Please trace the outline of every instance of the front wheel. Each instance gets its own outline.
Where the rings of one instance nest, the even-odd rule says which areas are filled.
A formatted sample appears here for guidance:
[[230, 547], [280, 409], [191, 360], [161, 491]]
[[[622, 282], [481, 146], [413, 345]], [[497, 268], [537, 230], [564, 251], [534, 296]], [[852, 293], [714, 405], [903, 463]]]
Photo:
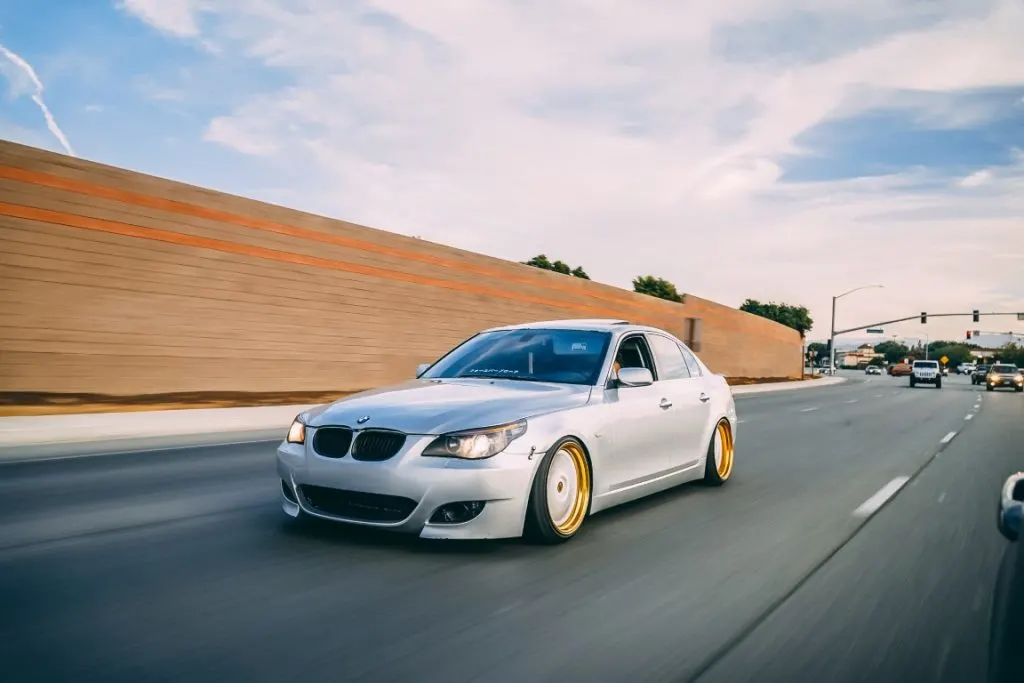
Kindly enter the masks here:
[[987, 391], [994, 391], [994, 387], [991, 385], [987, 385], [986, 388]]
[[731, 426], [727, 419], [722, 418], [717, 424], [709, 444], [703, 480], [706, 484], [713, 486], [721, 486], [730, 478], [734, 463], [734, 440]]
[[909, 381], [909, 385], [912, 389], [913, 388], [917, 385], [916, 384], [915, 380], [912, 376]]
[[936, 387], [937, 389], [941, 389], [942, 387], [942, 382], [941, 380], [937, 380], [936, 383]]
[[573, 437], [565, 437], [553, 446], [545, 456], [534, 479], [527, 508], [524, 533], [529, 540], [547, 544], [566, 542], [577, 534], [590, 510], [592, 495], [592, 474], [586, 453], [581, 443]]
[[1015, 387], [1015, 392], [1019, 393], [1024, 392], [1024, 386], [1018, 386], [1020, 387]]

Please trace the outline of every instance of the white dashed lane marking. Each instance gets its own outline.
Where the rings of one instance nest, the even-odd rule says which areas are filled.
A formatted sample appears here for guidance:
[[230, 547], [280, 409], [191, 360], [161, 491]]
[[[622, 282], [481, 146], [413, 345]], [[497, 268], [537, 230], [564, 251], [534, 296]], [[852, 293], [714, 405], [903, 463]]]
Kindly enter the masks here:
[[953, 440], [958, 433], [955, 431], [951, 431], [942, 438], [940, 442], [942, 444], [947, 444]]
[[857, 517], [869, 517], [883, 505], [893, 496], [909, 481], [909, 477], [905, 476], [901, 476], [893, 479], [872, 496], [859, 506], [852, 514]]

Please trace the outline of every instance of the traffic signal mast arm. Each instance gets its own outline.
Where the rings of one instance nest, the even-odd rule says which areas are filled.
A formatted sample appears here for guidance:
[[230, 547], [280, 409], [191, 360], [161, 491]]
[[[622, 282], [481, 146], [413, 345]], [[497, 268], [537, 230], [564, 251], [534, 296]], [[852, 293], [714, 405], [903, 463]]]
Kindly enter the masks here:
[[835, 335], [843, 334], [863, 330], [870, 328], [882, 327], [887, 325], [919, 319], [927, 317], [946, 317], [979, 316], [983, 315], [988, 316], [1016, 316], [1020, 317], [1022, 314], [1014, 312], [1010, 313], [1006, 312], [994, 312], [980, 313], [970, 312], [968, 313], [945, 313], [933, 314], [933, 313], [913, 315], [901, 318], [868, 324], [842, 330], [835, 331]]

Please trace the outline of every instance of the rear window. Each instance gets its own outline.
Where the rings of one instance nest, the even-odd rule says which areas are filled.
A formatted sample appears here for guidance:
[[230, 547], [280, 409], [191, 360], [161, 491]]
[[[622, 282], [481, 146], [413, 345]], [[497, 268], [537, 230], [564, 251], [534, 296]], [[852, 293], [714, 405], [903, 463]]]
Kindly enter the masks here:
[[938, 361], [914, 361], [914, 367], [925, 368], [938, 368]]
[[1018, 368], [1014, 365], [994, 365], [991, 369], [992, 373], [1003, 374], [1012, 374], [1018, 372]]

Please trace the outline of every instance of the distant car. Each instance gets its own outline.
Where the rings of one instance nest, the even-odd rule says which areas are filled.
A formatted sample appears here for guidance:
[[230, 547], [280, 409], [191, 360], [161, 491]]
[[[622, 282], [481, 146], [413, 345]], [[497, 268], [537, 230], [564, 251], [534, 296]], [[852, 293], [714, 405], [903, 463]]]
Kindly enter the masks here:
[[971, 375], [971, 379], [972, 385], [975, 385], [983, 383], [988, 373], [989, 367], [988, 365], [977, 365]]
[[915, 360], [912, 365], [909, 383], [909, 387], [914, 387], [918, 384], [933, 384], [937, 389], [942, 389], [942, 376], [938, 361], [930, 360]]
[[737, 418], [732, 392], [724, 377], [707, 368], [682, 341], [660, 329], [604, 319], [554, 321], [488, 329], [464, 341], [434, 363], [420, 366], [411, 381], [356, 394], [298, 415], [276, 453], [283, 511], [292, 518], [315, 518], [411, 533], [427, 538], [500, 538], [526, 536], [544, 542], [562, 542], [574, 537], [591, 514], [695, 479], [719, 487], [733, 473]]
[[868, 375], [883, 375], [882, 369], [878, 366], [868, 366], [864, 372]]
[[1019, 541], [1024, 510], [1024, 472], [1019, 472], [1007, 478], [1001, 490], [997, 525], [1000, 532], [1010, 543], [1006, 549], [997, 576], [990, 618], [987, 683], [1018, 683], [1024, 680], [1024, 649], [1021, 645], [1024, 640], [1024, 546]]
[[890, 375], [895, 377], [900, 376], [906, 376], [912, 374], [912, 367], [909, 363], [896, 363], [890, 366], [888, 370]]
[[986, 387], [987, 391], [993, 391], [997, 388], [1012, 388], [1017, 392], [1024, 392], [1024, 375], [1021, 370], [1015, 364], [993, 364], [990, 368], [985, 378]]

